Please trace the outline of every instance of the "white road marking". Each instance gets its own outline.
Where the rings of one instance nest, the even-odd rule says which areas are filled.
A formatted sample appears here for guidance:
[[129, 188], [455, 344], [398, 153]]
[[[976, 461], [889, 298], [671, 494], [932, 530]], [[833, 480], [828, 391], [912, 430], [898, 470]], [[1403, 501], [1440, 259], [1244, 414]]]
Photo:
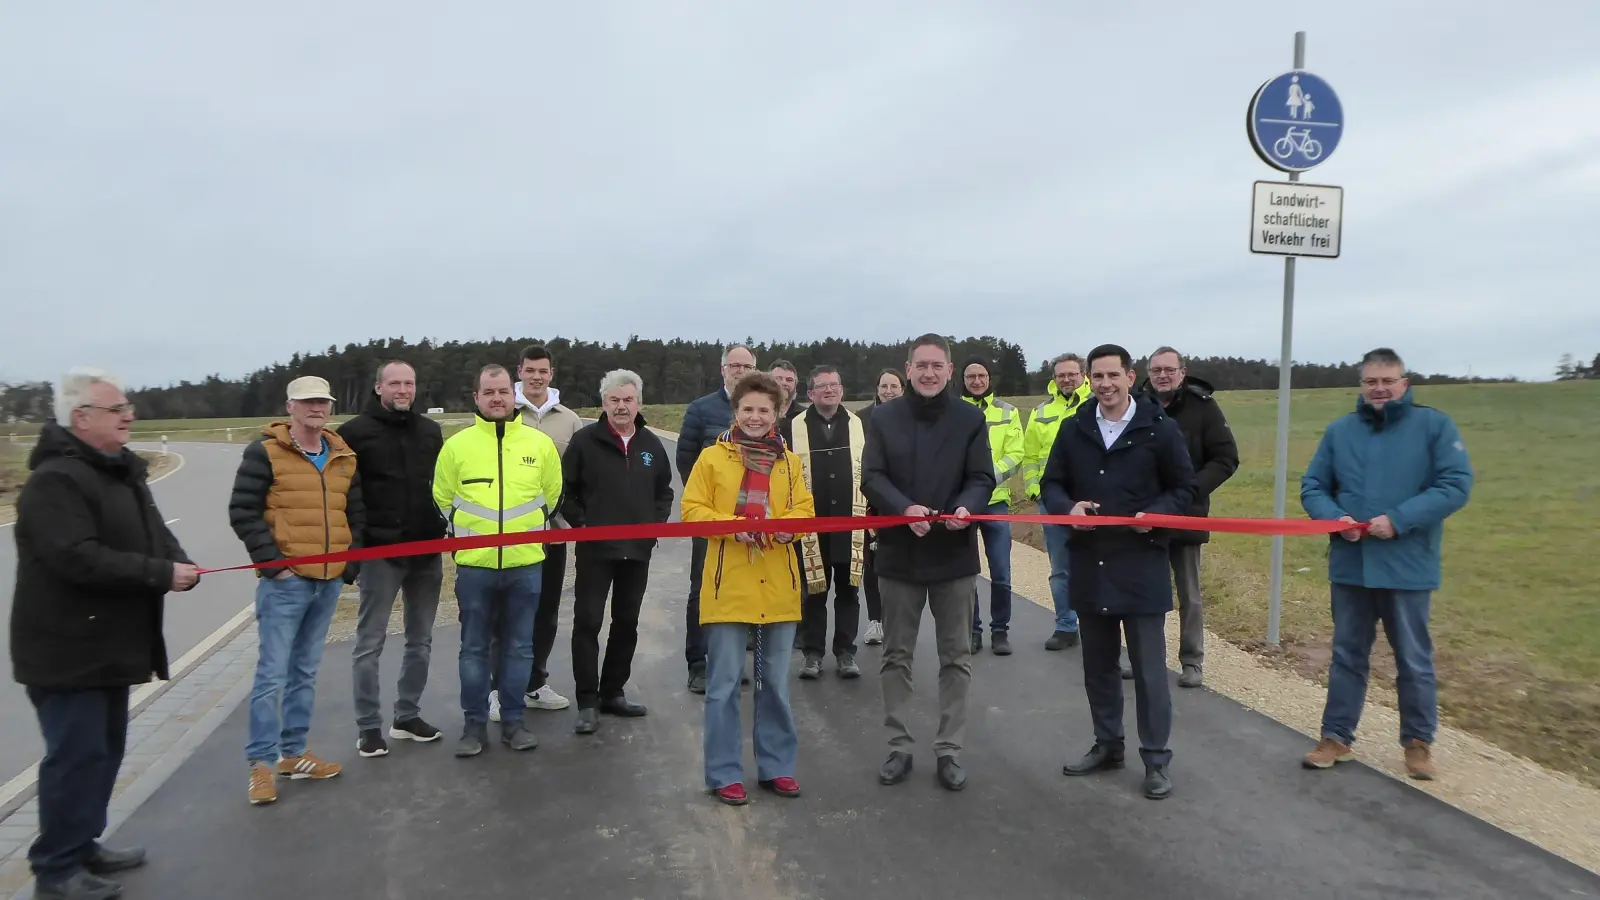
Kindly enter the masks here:
[[[186, 463], [186, 459], [183, 454], [173, 451], [168, 451], [174, 456], [178, 457], [178, 464], [171, 469], [153, 479], [150, 479], [148, 483], [152, 485], [174, 474], [183, 468]], [[15, 524], [15, 520], [11, 522], [0, 523], [0, 528], [9, 527]], [[5, 789], [0, 788], [0, 793]], [[0, 796], [4, 796], [2, 792]]]
[[165, 525], [169, 526], [181, 520], [178, 518], [173, 518], [164, 522]]

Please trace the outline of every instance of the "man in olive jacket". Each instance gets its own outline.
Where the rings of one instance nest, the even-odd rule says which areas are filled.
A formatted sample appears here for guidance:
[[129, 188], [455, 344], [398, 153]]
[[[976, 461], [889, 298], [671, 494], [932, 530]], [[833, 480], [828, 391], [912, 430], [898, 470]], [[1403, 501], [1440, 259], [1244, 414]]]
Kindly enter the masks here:
[[[1125, 633], [1134, 672], [1140, 753], [1146, 767], [1144, 794], [1153, 800], [1169, 796], [1172, 787], [1167, 771], [1172, 755], [1168, 745], [1172, 716], [1166, 665], [1164, 618], [1172, 608], [1168, 530], [1136, 526], [1074, 526], [1069, 539], [1069, 596], [1079, 617], [1085, 688], [1092, 714], [1096, 743], [1082, 759], [1064, 767], [1064, 775], [1083, 775], [1124, 766], [1123, 693], [1118, 668], [1119, 632]], [[1195, 496], [1195, 475], [1178, 425], [1150, 397], [1133, 397], [1134, 373], [1130, 354], [1118, 345], [1102, 345], [1088, 354], [1089, 375], [1095, 402], [1085, 404], [1060, 428], [1040, 483], [1046, 508], [1078, 516], [1138, 517], [1147, 514], [1184, 515]]]
[[107, 826], [107, 809], [125, 749], [130, 686], [169, 677], [163, 622], [165, 592], [190, 590], [199, 580], [198, 571], [163, 520], [147, 484], [147, 463], [125, 447], [135, 412], [113, 375], [93, 369], [73, 369], [60, 381], [55, 402], [56, 421], [44, 424], [29, 460], [31, 472], [17, 503], [17, 569], [10, 623], [10, 646], [14, 675], [36, 710], [46, 749], [38, 770], [39, 834], [27, 853], [40, 899], [117, 897], [121, 886], [100, 876], [142, 864], [142, 849], [111, 850], [96, 841]]

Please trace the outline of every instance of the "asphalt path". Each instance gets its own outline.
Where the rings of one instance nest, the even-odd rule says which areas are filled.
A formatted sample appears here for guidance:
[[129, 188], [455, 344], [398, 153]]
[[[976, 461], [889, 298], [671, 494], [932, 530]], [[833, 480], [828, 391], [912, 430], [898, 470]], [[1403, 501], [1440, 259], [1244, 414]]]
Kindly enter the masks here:
[[[167, 449], [184, 457], [182, 466], [151, 486], [162, 515], [193, 560], [203, 566], [222, 566], [248, 562], [248, 557], [227, 521], [227, 499], [244, 444], [220, 443], [172, 443]], [[0, 688], [0, 721], [7, 725], [0, 737], [0, 784], [9, 781], [38, 760], [44, 749], [34, 712], [21, 686], [12, 680], [9, 652], [10, 613], [16, 577], [16, 550], [13, 525], [0, 529], [0, 586], [4, 605], [0, 612], [0, 652], [4, 658], [4, 678]], [[253, 602], [253, 579], [242, 573], [224, 573], [206, 577], [191, 591], [166, 595], [165, 630], [169, 659], [175, 661]], [[134, 449], [160, 451], [161, 444], [133, 443]]]
[[[971, 778], [965, 792], [950, 793], [936, 785], [930, 743], [935, 728], [937, 669], [931, 620], [924, 618], [914, 666], [915, 772], [906, 784], [883, 788], [874, 777], [886, 750], [876, 648], [861, 648], [864, 678], [840, 681], [828, 663], [823, 680], [790, 685], [800, 742], [800, 798], [783, 799], [756, 788], [748, 736], [745, 742], [749, 807], [724, 808], [702, 790], [701, 699], [685, 691], [682, 646], [689, 541], [667, 539], [655, 550], [629, 694], [650, 708], [643, 719], [604, 718], [597, 736], [572, 734], [573, 710], [526, 714], [542, 745], [519, 755], [495, 741], [479, 759], [455, 760], [449, 750], [460, 730], [456, 628], [439, 628], [422, 709], [447, 735], [437, 744], [392, 743], [391, 756], [363, 760], [355, 754], [349, 642], [330, 645], [320, 670], [311, 746], [346, 769], [331, 782], [281, 781], [278, 804], [250, 807], [241, 757], [248, 712], [241, 704], [110, 841], [148, 846], [150, 866], [121, 876], [129, 896], [276, 898], [515, 896], [766, 898], [1036, 897], [1133, 898], [1538, 898], [1600, 897], [1600, 878], [1357, 762], [1326, 772], [1305, 772], [1297, 763], [1310, 744], [1304, 736], [1207, 689], [1174, 691], [1174, 796], [1156, 803], [1139, 795], [1140, 769], [1067, 779], [1060, 767], [1093, 743], [1078, 651], [1045, 652], [1054, 615], [1020, 598], [1014, 615], [1015, 656], [975, 656], [964, 762]], [[570, 592], [550, 667], [556, 688], [570, 695]], [[382, 658], [384, 701], [391, 697], [403, 639], [393, 636]], [[1134, 741], [1132, 685], [1125, 683], [1128, 734]], [[742, 730], [748, 735], [750, 708], [746, 688]]]

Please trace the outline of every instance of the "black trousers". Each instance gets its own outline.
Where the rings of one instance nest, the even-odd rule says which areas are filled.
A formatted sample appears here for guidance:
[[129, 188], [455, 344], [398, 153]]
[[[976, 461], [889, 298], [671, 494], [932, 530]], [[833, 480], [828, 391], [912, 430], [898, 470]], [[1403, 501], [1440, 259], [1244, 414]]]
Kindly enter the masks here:
[[708, 553], [709, 541], [705, 538], [696, 537], [691, 539], [690, 587], [685, 610], [685, 655], [687, 666], [691, 671], [698, 670], [703, 673], [706, 667], [707, 643], [700, 621], [700, 606], [699, 601], [702, 584], [703, 570]]
[[875, 560], [874, 539], [869, 535], [864, 549], [863, 590], [868, 621], [882, 622], [883, 618], [881, 594], [875, 570]]
[[1172, 706], [1166, 664], [1164, 615], [1103, 616], [1080, 611], [1079, 620], [1084, 681], [1097, 743], [1119, 748], [1124, 746], [1124, 698], [1120, 667], [1120, 649], [1119, 628], [1126, 634], [1130, 661], [1134, 672], [1137, 728], [1140, 740], [1140, 755], [1146, 765], [1168, 765], [1172, 756], [1168, 746], [1172, 722]]
[[822, 592], [813, 594], [802, 582], [803, 598], [800, 631], [801, 650], [807, 656], [824, 657], [827, 647], [828, 603], [828, 588], [832, 589], [834, 596], [834, 628], [831, 648], [834, 656], [857, 653], [856, 638], [858, 633], [860, 612], [859, 588], [849, 582], [849, 564], [825, 564], [828, 585]]
[[38, 774], [39, 835], [27, 854], [35, 878], [42, 882], [62, 881], [84, 865], [95, 849], [97, 839], [107, 828], [107, 810], [125, 750], [128, 721], [129, 690], [128, 686], [84, 689], [29, 688], [25, 690], [37, 713], [46, 748]]
[[[539, 604], [535, 615], [533, 639], [534, 662], [532, 674], [526, 692], [536, 691], [547, 683], [549, 658], [558, 632], [560, 601], [565, 580], [568, 545], [546, 543], [544, 547], [546, 556], [542, 564]], [[489, 652], [491, 664], [491, 684], [499, 684], [498, 675], [500, 654], [498, 648], [498, 627], [492, 629]]]
[[[631, 675], [631, 666], [638, 639], [638, 623], [649, 572], [649, 560], [584, 560], [577, 563], [574, 587], [574, 616], [571, 651], [578, 708], [597, 708], [601, 700], [621, 696]], [[599, 663], [599, 635], [604, 621], [608, 592], [611, 598], [611, 620], [603, 666]]]

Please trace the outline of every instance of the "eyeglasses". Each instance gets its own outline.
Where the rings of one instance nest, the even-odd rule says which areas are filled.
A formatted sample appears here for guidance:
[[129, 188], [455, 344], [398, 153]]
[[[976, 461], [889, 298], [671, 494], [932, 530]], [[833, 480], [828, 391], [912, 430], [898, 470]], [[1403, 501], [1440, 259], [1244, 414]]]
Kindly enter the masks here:
[[91, 404], [83, 404], [76, 408], [83, 409], [96, 409], [110, 412], [117, 415], [134, 414], [135, 410], [135, 405], [132, 401], [112, 406], [102, 406]]
[[1150, 375], [1155, 376], [1168, 376], [1177, 374], [1181, 369], [1173, 367], [1162, 367], [1160, 368], [1152, 368], [1148, 370]]
[[735, 363], [726, 363], [725, 366], [729, 371], [746, 371], [756, 369], [755, 365]]
[[823, 383], [814, 385], [812, 389], [821, 392], [825, 392], [838, 390], [842, 390], [842, 383]]

